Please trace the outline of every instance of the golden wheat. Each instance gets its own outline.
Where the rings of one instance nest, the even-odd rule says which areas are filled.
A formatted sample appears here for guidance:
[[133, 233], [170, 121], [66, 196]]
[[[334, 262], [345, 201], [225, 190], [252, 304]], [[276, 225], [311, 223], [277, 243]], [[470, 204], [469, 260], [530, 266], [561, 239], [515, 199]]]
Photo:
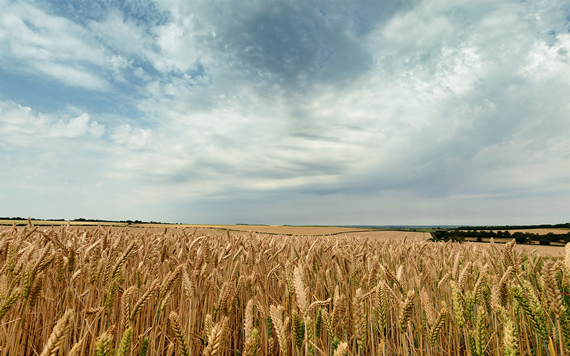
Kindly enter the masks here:
[[196, 230], [159, 231], [148, 229], [128, 229], [63, 227], [38, 230], [31, 223], [26, 227], [0, 230], [0, 345], [2, 354], [19, 355], [31, 354], [88, 356], [137, 355], [142, 356], [183, 355], [269, 355], [273, 356], [360, 355], [562, 355], [570, 350], [570, 244], [566, 248], [566, 257], [558, 260], [516, 251], [513, 242], [506, 244], [441, 243], [376, 239], [364, 236], [323, 236], [317, 237], [273, 236], [223, 232], [200, 236]]

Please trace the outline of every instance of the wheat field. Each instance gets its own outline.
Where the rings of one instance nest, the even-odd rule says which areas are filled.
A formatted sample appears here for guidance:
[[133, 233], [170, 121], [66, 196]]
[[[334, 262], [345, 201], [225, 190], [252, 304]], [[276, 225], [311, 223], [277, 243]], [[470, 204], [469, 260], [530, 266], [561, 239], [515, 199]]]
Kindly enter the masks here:
[[83, 230], [79, 227], [49, 228], [30, 225], [0, 229], [0, 355], [94, 355], [98, 356], [151, 355], [280, 355], [284, 356], [351, 355], [567, 355], [570, 345], [570, 244], [564, 258], [545, 258], [533, 253], [515, 251], [513, 242], [506, 244], [439, 243], [415, 240], [390, 240], [359, 236], [271, 236], [229, 232], [204, 235], [193, 229], [162, 231], [100, 228]]

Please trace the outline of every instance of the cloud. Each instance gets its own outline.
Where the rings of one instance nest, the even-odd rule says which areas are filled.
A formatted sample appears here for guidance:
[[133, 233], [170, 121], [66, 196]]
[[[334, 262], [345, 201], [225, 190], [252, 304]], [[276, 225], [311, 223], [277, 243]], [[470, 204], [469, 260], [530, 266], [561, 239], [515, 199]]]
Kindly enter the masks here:
[[283, 86], [289, 90], [298, 90], [316, 83], [342, 84], [343, 82], [356, 80], [371, 67], [371, 57], [343, 26], [336, 26], [327, 22], [326, 16], [313, 7], [306, 6], [296, 3], [281, 1], [282, 2], [261, 3], [258, 7], [246, 12], [234, 11], [239, 19], [228, 22], [227, 26], [220, 26], [215, 41], [223, 52], [236, 58], [236, 69], [246, 71], [251, 80], [267, 81], [271, 85]]
[[[561, 150], [561, 138], [569, 132], [564, 120], [569, 108], [558, 105], [569, 88], [561, 77], [547, 85], [538, 83], [521, 72], [533, 58], [530, 49], [546, 47], [544, 36], [534, 34], [533, 19], [511, 18], [506, 22], [524, 31], [526, 40], [518, 44], [519, 37], [503, 39], [495, 34], [505, 32], [504, 24], [496, 20], [513, 8], [485, 3], [463, 24], [464, 14], [428, 2], [389, 18], [358, 43], [375, 59], [354, 86], [310, 86], [305, 100], [278, 94], [258, 94], [256, 88], [225, 86], [216, 79], [230, 72], [219, 68], [211, 71], [214, 85], [208, 88], [174, 89], [174, 99], [161, 96], [159, 90], [145, 109], [161, 114], [184, 133], [176, 151], [167, 148], [147, 157], [154, 171], [139, 163], [131, 176], [154, 177], [146, 183], [158, 185], [176, 184], [189, 197], [227, 197], [274, 193], [282, 197], [297, 193], [318, 196], [350, 194], [358, 196], [410, 192], [417, 199], [438, 199], [468, 197], [526, 196], [530, 190], [538, 194], [547, 190], [563, 191], [568, 157]], [[306, 67], [293, 67], [287, 72], [286, 62], [274, 63], [280, 52], [271, 50], [270, 43], [298, 35], [293, 31], [282, 31], [283, 38], [270, 39], [252, 58], [229, 51], [228, 63], [242, 67], [252, 63], [270, 84], [285, 85], [277, 78], [302, 72]], [[554, 168], [532, 180], [519, 179], [520, 173], [538, 166], [528, 160], [529, 156], [549, 161]], [[273, 14], [261, 6], [259, 11], [246, 11], [236, 26], [250, 26]], [[249, 41], [263, 41], [268, 34], [261, 31], [244, 40], [227, 41], [238, 48]], [[274, 8], [275, 14], [286, 13], [279, 20], [286, 22], [293, 10], [280, 3]], [[559, 34], [553, 54], [565, 46], [565, 34]], [[162, 131], [173, 145], [181, 133]], [[211, 189], [196, 188], [209, 176]], [[466, 26], [476, 28], [479, 36], [468, 33]], [[251, 79], [249, 71], [237, 84]], [[296, 82], [289, 85], [292, 91], [300, 89]], [[555, 130], [537, 128], [546, 123]], [[450, 7], [457, 8], [466, 4], [455, 2]], [[216, 101], [204, 108], [204, 101]], [[515, 52], [501, 53], [503, 47]], [[520, 11], [533, 11], [521, 5]], [[312, 83], [319, 83], [316, 74]]]
[[152, 130], [146, 129], [148, 130], [137, 128], [133, 130], [130, 125], [125, 124], [116, 128], [112, 136], [113, 141], [118, 144], [127, 146], [132, 149], [138, 149], [143, 148], [147, 144], [152, 133]]
[[46, 141], [54, 139], [78, 138], [83, 137], [100, 138], [104, 133], [105, 127], [91, 120], [88, 114], [82, 114], [78, 117], [66, 119], [59, 119], [51, 115], [47, 115], [34, 113], [31, 108], [22, 106], [10, 101], [2, 101], [0, 104], [0, 125], [1, 130], [0, 135], [7, 143], [25, 146], [36, 144], [40, 141]]
[[88, 134], [94, 137], [101, 137], [104, 132], [104, 126], [100, 125], [96, 122], [91, 122], [89, 117], [86, 113], [82, 115], [66, 122], [62, 120], [60, 120], [47, 131], [48, 136], [55, 137], [80, 137]]
[[103, 21], [108, 14], [115, 11], [121, 13], [123, 17], [139, 26], [150, 28], [161, 25], [168, 21], [170, 12], [161, 10], [156, 2], [151, 0], [139, 0], [135, 2], [127, 0], [108, 1], [104, 0], [46, 0], [35, 2], [35, 5], [44, 9], [57, 16], [64, 17], [69, 19], [81, 25], [86, 25], [91, 21]]
[[98, 40], [116, 53], [133, 57], [140, 57], [145, 58], [154, 54], [152, 48], [154, 40], [146, 31], [144, 28], [140, 27], [131, 19], [125, 19], [123, 14], [118, 10], [111, 10], [102, 21], [90, 21], [88, 25], [89, 31], [97, 36]]
[[[421, 2], [342, 2], [252, 1], [237, 4], [231, 1], [113, 3], [42, 3], [42, 9], [20, 2], [4, 5], [0, 44], [7, 54], [1, 63], [13, 72], [47, 76], [71, 86], [121, 93], [114, 100], [118, 106], [131, 108], [131, 115], [119, 115], [114, 108], [101, 108], [97, 114], [84, 108], [43, 110], [5, 100], [0, 105], [0, 137], [9, 144], [0, 145], [0, 153], [15, 170], [2, 176], [4, 186], [16, 186], [21, 172], [29, 172], [28, 187], [62, 192], [64, 181], [74, 185], [73, 193], [87, 197], [97, 195], [95, 205], [105, 207], [104, 198], [152, 220], [197, 216], [204, 222], [219, 219], [250, 221], [258, 219], [279, 223], [439, 223], [443, 218], [452, 223], [486, 223], [501, 215], [510, 222], [558, 222], [568, 216], [569, 118], [570, 36], [561, 3], [429, 0]], [[41, 161], [34, 174], [14, 157]], [[22, 34], [8, 39], [6, 29], [20, 29]]]
[[109, 86], [106, 80], [94, 73], [91, 67], [103, 65], [105, 56], [104, 51], [89, 39], [89, 35], [83, 28], [64, 18], [59, 18], [48, 14], [28, 4], [22, 3], [5, 2], [1, 5], [0, 30], [0, 47], [4, 55], [0, 62], [5, 68], [18, 71], [31, 71], [42, 75], [46, 75], [72, 86], [81, 87], [94, 90], [109, 90]]

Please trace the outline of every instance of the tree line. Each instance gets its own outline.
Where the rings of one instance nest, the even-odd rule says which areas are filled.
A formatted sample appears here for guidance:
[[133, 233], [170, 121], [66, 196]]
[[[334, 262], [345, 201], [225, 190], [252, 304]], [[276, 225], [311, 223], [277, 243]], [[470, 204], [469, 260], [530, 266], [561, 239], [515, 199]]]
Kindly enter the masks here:
[[504, 229], [506, 230], [519, 229], [517, 230], [524, 229], [551, 228], [570, 228], [570, 223], [566, 223], [552, 224], [530, 225], [514, 225], [492, 226], [463, 226], [457, 227], [457, 230], [502, 230]]
[[516, 232], [512, 234], [508, 231], [495, 231], [491, 230], [487, 231], [474, 229], [465, 231], [459, 230], [439, 230], [431, 233], [432, 236], [431, 241], [451, 241], [462, 242], [467, 238], [476, 238], [478, 242], [482, 242], [483, 238], [489, 239], [492, 238], [504, 238], [515, 239], [518, 244], [527, 244], [537, 240], [542, 245], [550, 245], [550, 243], [565, 243], [570, 242], [570, 232], [563, 234], [559, 234], [549, 233], [545, 235], [530, 233]]

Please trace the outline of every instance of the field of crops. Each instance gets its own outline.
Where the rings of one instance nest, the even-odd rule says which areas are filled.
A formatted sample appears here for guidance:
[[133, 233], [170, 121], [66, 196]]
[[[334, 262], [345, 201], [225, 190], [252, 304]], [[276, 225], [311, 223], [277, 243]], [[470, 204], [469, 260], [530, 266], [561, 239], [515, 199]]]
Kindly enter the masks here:
[[514, 250], [514, 244], [437, 243], [410, 239], [381, 239], [368, 236], [337, 236], [301, 237], [228, 232], [205, 234], [193, 229], [166, 232], [146, 229], [79, 228], [48, 229], [31, 226], [0, 229], [0, 355], [118, 355], [285, 355], [289, 356], [350, 355], [563, 355], [570, 347], [570, 245], [564, 258], [553, 259]]

